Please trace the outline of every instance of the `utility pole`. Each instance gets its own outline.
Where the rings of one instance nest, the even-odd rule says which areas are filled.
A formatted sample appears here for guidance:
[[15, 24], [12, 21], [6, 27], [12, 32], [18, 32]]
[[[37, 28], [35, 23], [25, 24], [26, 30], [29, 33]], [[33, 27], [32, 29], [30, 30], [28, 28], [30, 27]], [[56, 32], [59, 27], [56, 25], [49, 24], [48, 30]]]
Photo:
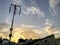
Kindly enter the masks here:
[[9, 10], [9, 14], [11, 12], [11, 8], [13, 5], [14, 8], [12, 20], [10, 29], [9, 40], [9, 45], [10, 45], [10, 43], [12, 35], [13, 28], [14, 18], [16, 14], [17, 7], [19, 7], [20, 8], [19, 13], [20, 15], [21, 13], [21, 6], [13, 4], [11, 4]]

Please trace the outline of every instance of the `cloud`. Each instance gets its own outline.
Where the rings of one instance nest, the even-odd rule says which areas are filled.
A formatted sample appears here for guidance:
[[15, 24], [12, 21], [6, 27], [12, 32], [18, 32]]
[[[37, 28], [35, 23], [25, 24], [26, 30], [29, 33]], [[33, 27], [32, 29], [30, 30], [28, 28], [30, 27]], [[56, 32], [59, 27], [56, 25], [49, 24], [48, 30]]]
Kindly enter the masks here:
[[[16, 41], [20, 38], [26, 39], [27, 37], [27, 39], [31, 38], [34, 39], [38, 38], [42, 38], [53, 33], [54, 35], [55, 33], [56, 37], [59, 37], [60, 31], [59, 31], [51, 26], [49, 26], [49, 25], [42, 29], [39, 28], [35, 29], [36, 26], [27, 25], [21, 24], [23, 25], [14, 26], [13, 33], [12, 41], [18, 42]], [[3, 27], [3, 28], [0, 32], [1, 35], [0, 36], [4, 37], [2, 38], [7, 38], [8, 40], [9, 36], [9, 27], [7, 26], [5, 27]], [[0, 25], [1, 25], [1, 24], [0, 23]], [[6, 25], [7, 25], [7, 24], [6, 23]], [[17, 35], [18, 35], [18, 36], [17, 37]]]
[[54, 22], [48, 19], [47, 18], [45, 24], [46, 28], [45, 26], [45, 31], [49, 33], [47, 34], [52, 34], [53, 29], [52, 31], [53, 27], [54, 29]]
[[[19, 26], [14, 26], [13, 33], [12, 41], [18, 42], [16, 41], [20, 38], [26, 39], [26, 38], [28, 39], [33, 38], [31, 39], [41, 38], [45, 36], [46, 36], [46, 32], [44, 30], [38, 29], [33, 29], [38, 26], [25, 25], [23, 24]], [[1, 37], [9, 39], [9, 31], [10, 33], [8, 24], [2, 24], [4, 25], [3, 28], [1, 26], [2, 29], [0, 32], [1, 35], [0, 36]], [[0, 24], [1, 25], [1, 22]], [[5, 26], [6, 26], [6, 27], [5, 28]], [[18, 36], [17, 37], [17, 35], [18, 35]]]
[[9, 25], [8, 24], [4, 22], [0, 22], [0, 37], [7, 38], [8, 38], [9, 30]]
[[[26, 39], [26, 38], [28, 39], [33, 38], [31, 39], [40, 38], [40, 34], [39, 36], [38, 31], [39, 30], [33, 31], [36, 30], [30, 27], [18, 26], [14, 27], [14, 28], [12, 40], [15, 41], [16, 41], [20, 38]], [[36, 31], [37, 31], [37, 32], [36, 33]], [[17, 35], [18, 35], [18, 36], [17, 37]], [[14, 38], [15, 38], [15, 39], [14, 40]]]
[[[35, 5], [35, 3], [36, 5], [35, 0], [12, 0], [12, 3], [15, 4], [20, 5], [18, 4], [22, 5], [20, 4], [24, 4], [27, 5], [25, 4], [29, 2], [30, 2], [30, 3]], [[25, 3], [25, 2], [26, 2], [26, 3]]]
[[36, 26], [29, 25], [21, 24], [22, 27], [29, 27], [33, 28], [34, 27], [38, 27]]
[[48, 26], [52, 26], [54, 23], [54, 21], [47, 19], [46, 18], [45, 25]]
[[[27, 39], [25, 38], [29, 39], [32, 38], [33, 39], [42, 38], [48, 35], [49, 34], [45, 31], [45, 27], [44, 29], [37, 28], [37, 29], [30, 27], [29, 26], [31, 25], [25, 26], [20, 26], [22, 25], [18, 26], [15, 26], [13, 32], [13, 34], [12, 41], [16, 41], [16, 43], [19, 38]], [[17, 35], [18, 35], [18, 36], [17, 37]]]
[[12, 0], [13, 5], [14, 4], [21, 5], [22, 4], [22, 0]]
[[60, 30], [56, 29], [54, 25], [54, 21], [52, 21], [48, 19], [47, 18], [45, 24], [46, 28], [45, 26], [45, 30], [50, 36], [50, 34], [54, 34], [56, 38], [59, 38], [60, 36]]
[[58, 5], [60, 2], [60, 0], [49, 0], [49, 4], [50, 8], [49, 8], [51, 12], [52, 15], [54, 16], [58, 14]]
[[0, 22], [0, 30], [1, 30], [8, 27], [8, 24], [4, 22]]
[[[35, 15], [37, 15], [38, 18], [44, 17], [45, 14], [44, 13], [39, 7], [40, 6], [36, 5], [36, 1], [34, 0], [11, 0], [11, 3], [18, 5], [22, 6], [21, 7], [21, 18], [19, 19], [22, 19], [23, 17], [33, 15], [32, 17]], [[7, 14], [4, 20], [6, 22], [10, 24], [11, 24], [12, 14], [12, 13], [8, 14]], [[30, 3], [29, 2], [31, 3], [27, 5], [26, 3]], [[18, 18], [20, 17], [16, 16], [18, 20]], [[19, 11], [19, 9], [16, 10]], [[12, 9], [13, 9], [13, 8], [12, 7]], [[12, 11], [12, 10], [11, 9], [11, 11]], [[18, 12], [17, 13], [18, 15]], [[25, 19], [23, 19], [23, 20], [24, 20]]]
[[21, 36], [22, 34], [25, 38], [29, 39], [30, 38], [37, 39], [35, 38], [40, 38], [39, 34], [36, 33], [32, 30], [23, 30], [25, 31], [21, 32]]
[[40, 17], [44, 17], [44, 12], [42, 12], [38, 7], [30, 6], [32, 7], [27, 7], [27, 9], [22, 12], [26, 15], [38, 15]]
[[[41, 9], [36, 4], [35, 0], [14, 0], [12, 1], [14, 3], [15, 2], [16, 5], [18, 3], [18, 6], [20, 4], [22, 6], [22, 11], [21, 12], [22, 15], [24, 14], [24, 15], [37, 15], [38, 17], [44, 17], [44, 12], [43, 11], [41, 11]], [[28, 5], [28, 2], [30, 2], [30, 4]], [[29, 5], [31, 5], [29, 6]], [[21, 3], [21, 4], [20, 3]], [[26, 3], [27, 3], [27, 4]]]
[[[43, 34], [41, 30], [40, 32], [39, 29], [35, 29], [32, 27], [36, 27], [38, 26], [34, 26], [21, 24], [20, 26], [15, 26], [13, 30], [13, 34], [12, 41], [16, 41], [20, 38], [25, 38], [23, 39], [28, 38], [29, 39], [30, 38], [35, 39], [36, 38], [41, 38], [43, 36], [40, 37], [40, 34]], [[1, 37], [9, 39], [9, 31], [10, 33], [8, 24], [4, 23], [0, 23], [0, 29], [1, 27], [0, 36]], [[43, 32], [44, 32], [44, 31], [43, 30]], [[18, 36], [17, 37], [17, 35], [18, 35]]]

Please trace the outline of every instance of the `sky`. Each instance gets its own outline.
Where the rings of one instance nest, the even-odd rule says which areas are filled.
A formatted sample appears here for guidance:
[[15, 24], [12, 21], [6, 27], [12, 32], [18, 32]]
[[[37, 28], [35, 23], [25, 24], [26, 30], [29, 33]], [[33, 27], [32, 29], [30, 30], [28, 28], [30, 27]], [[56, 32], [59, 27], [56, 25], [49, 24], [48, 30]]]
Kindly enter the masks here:
[[27, 38], [27, 39], [31, 38], [35, 39], [36, 38], [42, 38], [48, 35], [54, 34], [56, 38], [59, 38], [60, 36], [60, 0], [0, 0], [0, 33], [1, 35], [0, 36], [4, 38], [8, 38], [9, 34], [9, 29], [11, 24], [13, 13], [13, 8], [14, 8], [13, 6], [10, 14], [9, 12], [9, 8], [11, 3], [14, 4], [22, 6], [21, 7], [21, 14], [20, 15], [18, 14], [19, 8], [17, 8], [16, 15], [15, 16], [14, 25], [13, 34], [12, 41], [16, 41], [20, 38], [25, 38], [23, 39]]

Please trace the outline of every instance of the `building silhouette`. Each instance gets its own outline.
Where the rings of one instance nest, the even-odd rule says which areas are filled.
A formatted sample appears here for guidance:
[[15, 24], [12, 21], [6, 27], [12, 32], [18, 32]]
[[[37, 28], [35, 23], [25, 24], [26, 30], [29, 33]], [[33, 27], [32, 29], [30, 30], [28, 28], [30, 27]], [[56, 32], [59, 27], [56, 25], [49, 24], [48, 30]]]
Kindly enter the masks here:
[[30, 40], [21, 40], [20, 38], [20, 42], [19, 43], [18, 41], [19, 45], [56, 45], [56, 42], [55, 37], [52, 33], [52, 35], [50, 35], [41, 39], [37, 39], [33, 40], [29, 39]]
[[[55, 36], [53, 35], [54, 34], [50, 35], [40, 39], [21, 39], [23, 38], [18, 39], [18, 42], [17, 43], [13, 42], [10, 41], [10, 45], [60, 45], [60, 38], [56, 39], [55, 40]], [[9, 40], [4, 38], [5, 39], [0, 38], [0, 45], [9, 45]]]
[[60, 45], [60, 38], [56, 39], [56, 44], [59, 45]]

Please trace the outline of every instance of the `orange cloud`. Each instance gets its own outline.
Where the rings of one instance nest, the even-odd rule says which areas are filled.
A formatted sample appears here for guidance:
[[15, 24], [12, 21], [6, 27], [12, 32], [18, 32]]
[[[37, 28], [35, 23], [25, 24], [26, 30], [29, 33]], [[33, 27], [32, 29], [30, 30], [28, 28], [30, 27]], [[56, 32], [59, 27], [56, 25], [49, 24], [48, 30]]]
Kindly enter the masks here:
[[[49, 34], [53, 33], [58, 37], [60, 33], [58, 33], [60, 32], [54, 29], [56, 28], [51, 28], [51, 26], [48, 26], [42, 29], [37, 28], [37, 30], [34, 26], [30, 26], [26, 25], [22, 26], [21, 25], [19, 26], [15, 26], [13, 30], [13, 34], [12, 39], [11, 41], [18, 42], [16, 41], [20, 38], [26, 39], [27, 37], [27, 39], [32, 38], [33, 39], [38, 38], [42, 38], [48, 35]], [[3, 26], [3, 28], [0, 28], [3, 30], [0, 30], [0, 36], [4, 37], [2, 38], [7, 38], [8, 40], [9, 36], [9, 27], [8, 26], [6, 27]], [[26, 26], [26, 27], [25, 28], [25, 26]]]

